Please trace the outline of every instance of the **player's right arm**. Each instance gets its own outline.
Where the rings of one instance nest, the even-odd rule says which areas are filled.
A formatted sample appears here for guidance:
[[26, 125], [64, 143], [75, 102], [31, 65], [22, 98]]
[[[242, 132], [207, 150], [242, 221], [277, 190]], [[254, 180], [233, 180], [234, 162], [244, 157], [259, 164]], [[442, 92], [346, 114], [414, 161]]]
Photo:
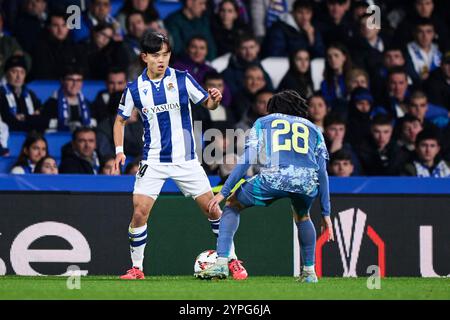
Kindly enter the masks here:
[[118, 112], [113, 128], [113, 134], [114, 142], [116, 150], [116, 155], [114, 169], [116, 172], [120, 172], [120, 166], [125, 164], [126, 157], [124, 153], [124, 129], [127, 123], [128, 118], [129, 118], [134, 107], [134, 104], [131, 93], [129, 88], [126, 88], [123, 94], [118, 108]]

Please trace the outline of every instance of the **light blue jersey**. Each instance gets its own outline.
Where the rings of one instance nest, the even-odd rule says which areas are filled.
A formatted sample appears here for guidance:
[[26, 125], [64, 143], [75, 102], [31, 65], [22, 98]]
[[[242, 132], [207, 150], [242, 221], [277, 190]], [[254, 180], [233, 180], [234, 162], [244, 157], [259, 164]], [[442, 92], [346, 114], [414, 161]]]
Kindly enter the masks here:
[[322, 213], [327, 216], [330, 211], [328, 179], [326, 167], [329, 156], [322, 133], [318, 127], [305, 118], [276, 113], [258, 119], [252, 128], [246, 143], [245, 151], [238, 165], [227, 180], [221, 192], [226, 198], [230, 193], [230, 191], [243, 175], [251, 164], [259, 163], [261, 167], [261, 173], [247, 181], [253, 186], [249, 194], [263, 202], [273, 199], [278, 198], [280, 194], [290, 194], [303, 195], [313, 199], [320, 193], [322, 205]]

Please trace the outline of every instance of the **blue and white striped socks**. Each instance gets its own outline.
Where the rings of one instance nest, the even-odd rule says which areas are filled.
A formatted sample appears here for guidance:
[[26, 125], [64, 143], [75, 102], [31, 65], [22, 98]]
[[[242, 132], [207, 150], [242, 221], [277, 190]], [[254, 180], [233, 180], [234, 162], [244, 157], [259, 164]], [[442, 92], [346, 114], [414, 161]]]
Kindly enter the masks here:
[[147, 223], [144, 226], [133, 228], [130, 225], [128, 233], [130, 244], [131, 260], [132, 258], [133, 267], [139, 268], [142, 272], [143, 270], [144, 251], [147, 241]]
[[[212, 230], [216, 237], [218, 238], [219, 234], [219, 229], [221, 218], [215, 220], [209, 219], [207, 220], [210, 222]], [[234, 240], [231, 244], [231, 247], [229, 256], [229, 260], [236, 259], [237, 259], [237, 257], [235, 251]]]

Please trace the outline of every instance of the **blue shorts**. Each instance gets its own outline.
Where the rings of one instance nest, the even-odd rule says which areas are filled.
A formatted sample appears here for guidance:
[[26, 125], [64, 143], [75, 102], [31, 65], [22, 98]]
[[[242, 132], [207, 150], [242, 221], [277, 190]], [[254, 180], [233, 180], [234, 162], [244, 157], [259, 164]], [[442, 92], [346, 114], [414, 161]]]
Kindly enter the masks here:
[[308, 215], [318, 191], [314, 196], [310, 196], [303, 194], [284, 191], [275, 189], [269, 186], [258, 174], [244, 183], [236, 190], [235, 194], [239, 202], [245, 207], [260, 206], [268, 206], [276, 200], [284, 198], [290, 198], [293, 207], [296, 213], [301, 216]]

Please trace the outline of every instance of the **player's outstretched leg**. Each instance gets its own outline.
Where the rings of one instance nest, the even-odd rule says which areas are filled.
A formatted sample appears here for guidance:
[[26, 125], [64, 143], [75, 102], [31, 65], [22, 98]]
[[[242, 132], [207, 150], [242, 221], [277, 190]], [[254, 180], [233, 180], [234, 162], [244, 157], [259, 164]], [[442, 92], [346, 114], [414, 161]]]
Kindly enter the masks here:
[[299, 281], [307, 283], [314, 283], [318, 281], [315, 271], [315, 255], [316, 237], [316, 233], [315, 228], [309, 216], [303, 216], [300, 220], [296, 221], [298, 232], [298, 238], [300, 246], [301, 254], [302, 259], [304, 259], [302, 272]]
[[154, 200], [148, 197], [140, 195], [134, 195], [133, 199], [134, 205], [134, 210], [132, 220], [129, 227], [128, 233], [130, 244], [130, 251], [132, 263], [132, 268], [128, 270], [126, 274], [120, 277], [120, 278], [125, 280], [144, 279], [143, 267], [144, 253], [147, 241], [147, 221], [149, 213], [153, 205]]
[[232, 245], [234, 235], [237, 230], [239, 225], [240, 215], [239, 210], [228, 205], [224, 208], [221, 220], [217, 245], [217, 250], [218, 258], [215, 264], [199, 273], [198, 277], [202, 279], [223, 279], [228, 277], [231, 270], [234, 279], [241, 280], [247, 278], [247, 273], [238, 260], [233, 260], [229, 262], [229, 257]]

